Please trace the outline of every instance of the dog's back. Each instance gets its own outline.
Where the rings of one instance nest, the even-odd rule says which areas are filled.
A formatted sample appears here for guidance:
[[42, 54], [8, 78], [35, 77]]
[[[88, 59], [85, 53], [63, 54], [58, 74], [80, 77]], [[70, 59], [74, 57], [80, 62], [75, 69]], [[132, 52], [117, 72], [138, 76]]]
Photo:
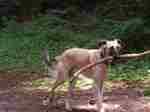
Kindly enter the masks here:
[[92, 55], [98, 51], [97, 49], [90, 49], [76, 48], [73, 48], [69, 49], [62, 53], [61, 57], [60, 55], [58, 61], [61, 61], [69, 66], [76, 66], [81, 67], [86, 65], [90, 63], [90, 59], [91, 55]]
[[[44, 64], [45, 64], [48, 71], [48, 74], [52, 77], [54, 75], [56, 75], [56, 73], [55, 74], [53, 73], [55, 70], [58, 71], [56, 70], [61, 67], [58, 67], [60, 62], [61, 64], [62, 62], [64, 69], [67, 69], [68, 70], [72, 68], [75, 69], [73, 70], [78, 69], [84, 66], [90, 64], [94, 59], [95, 61], [94, 57], [95, 59], [95, 55], [98, 51], [98, 49], [92, 49], [76, 48], [71, 48], [66, 50], [60, 55], [55, 57], [55, 62], [56, 60], [55, 64], [50, 64], [49, 59], [48, 51], [46, 48], [43, 53], [43, 58]], [[90, 70], [89, 69], [87, 73], [89, 73]]]

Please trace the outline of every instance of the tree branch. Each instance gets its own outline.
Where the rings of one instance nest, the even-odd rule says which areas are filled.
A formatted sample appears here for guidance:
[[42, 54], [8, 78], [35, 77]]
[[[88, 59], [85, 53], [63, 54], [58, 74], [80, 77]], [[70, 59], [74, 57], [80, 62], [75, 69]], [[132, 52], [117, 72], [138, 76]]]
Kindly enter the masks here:
[[[73, 76], [75, 76], [70, 80], [72, 81], [76, 79], [80, 74], [81, 73], [87, 70], [88, 69], [93, 67], [97, 65], [98, 64], [100, 64], [110, 60], [113, 60], [114, 58], [115, 57], [110, 56], [99, 60], [98, 61], [87, 65], [83, 67], [76, 72], [75, 72]], [[136, 53], [128, 54], [121, 55], [118, 57], [114, 59], [118, 60], [117, 59], [121, 60], [119, 59], [132, 59], [142, 57], [146, 55], [150, 54], [150, 50], [140, 53]]]

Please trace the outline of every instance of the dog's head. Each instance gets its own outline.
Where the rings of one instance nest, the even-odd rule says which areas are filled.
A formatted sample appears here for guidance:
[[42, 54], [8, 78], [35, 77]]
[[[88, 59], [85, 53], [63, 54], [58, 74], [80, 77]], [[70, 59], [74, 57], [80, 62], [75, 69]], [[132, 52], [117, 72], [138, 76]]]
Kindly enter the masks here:
[[102, 55], [103, 57], [108, 56], [113, 56], [118, 57], [120, 54], [120, 52], [122, 48], [122, 44], [121, 40], [117, 39], [113, 39], [115, 40], [102, 40], [98, 42], [98, 50], [99, 48], [102, 52]]

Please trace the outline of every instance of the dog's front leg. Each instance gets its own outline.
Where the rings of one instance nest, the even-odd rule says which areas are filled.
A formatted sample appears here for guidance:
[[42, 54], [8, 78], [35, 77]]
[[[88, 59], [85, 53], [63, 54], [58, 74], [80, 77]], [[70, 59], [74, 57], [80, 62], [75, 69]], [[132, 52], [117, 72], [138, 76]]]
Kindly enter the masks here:
[[104, 77], [106, 74], [104, 73], [106, 73], [104, 69], [106, 68], [102, 66], [104, 65], [97, 65], [95, 69], [95, 73], [96, 71], [95, 76], [96, 74], [95, 79], [96, 90], [97, 104], [98, 112], [104, 112], [103, 103], [103, 89]]
[[97, 106], [98, 112], [104, 112], [103, 103], [103, 80], [100, 80], [96, 82], [96, 92], [97, 102]]

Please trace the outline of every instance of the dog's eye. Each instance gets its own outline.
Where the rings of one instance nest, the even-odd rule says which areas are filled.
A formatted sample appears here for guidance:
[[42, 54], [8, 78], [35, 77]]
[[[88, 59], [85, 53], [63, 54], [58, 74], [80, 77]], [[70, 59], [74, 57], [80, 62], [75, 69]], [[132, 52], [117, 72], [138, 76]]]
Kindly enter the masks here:
[[118, 43], [121, 44], [121, 40], [119, 39], [118, 38]]

